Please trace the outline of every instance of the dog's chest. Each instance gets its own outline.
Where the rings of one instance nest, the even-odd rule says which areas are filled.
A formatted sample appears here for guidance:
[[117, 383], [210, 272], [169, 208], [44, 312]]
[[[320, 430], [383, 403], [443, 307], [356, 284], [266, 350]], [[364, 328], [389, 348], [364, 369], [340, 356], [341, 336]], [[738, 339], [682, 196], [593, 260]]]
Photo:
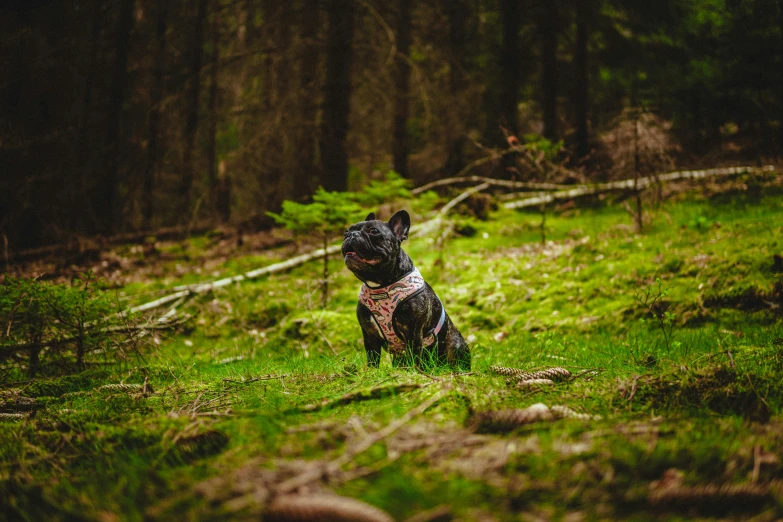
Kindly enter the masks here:
[[387, 342], [389, 351], [393, 353], [402, 353], [405, 349], [405, 342], [397, 334], [393, 325], [394, 314], [400, 303], [424, 290], [425, 284], [419, 271], [415, 269], [398, 281], [388, 286], [380, 288], [371, 288], [366, 284], [362, 286], [359, 296], [359, 300], [370, 312], [374, 319], [374, 323], [379, 334], [383, 336]]

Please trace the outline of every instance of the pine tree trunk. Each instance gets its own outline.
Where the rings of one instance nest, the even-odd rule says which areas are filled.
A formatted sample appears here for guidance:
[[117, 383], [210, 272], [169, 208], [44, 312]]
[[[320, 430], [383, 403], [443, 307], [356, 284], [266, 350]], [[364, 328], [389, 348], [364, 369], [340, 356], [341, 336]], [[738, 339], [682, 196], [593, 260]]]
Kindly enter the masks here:
[[778, 148], [779, 158], [783, 157], [783, 0], [778, 0], [778, 21], [779, 31], [781, 35], [780, 47], [779, 49], [781, 64], [780, 71], [780, 83], [778, 87], [780, 96], [779, 119], [779, 139]]
[[320, 56], [320, 49], [317, 42], [319, 23], [319, 0], [304, 0], [303, 5], [299, 7], [300, 13], [299, 22], [301, 30], [302, 47], [299, 60], [299, 89], [302, 94], [299, 98], [300, 124], [297, 131], [298, 165], [294, 175], [295, 181], [292, 196], [295, 200], [300, 201], [313, 192], [318, 177], [316, 173], [315, 157], [317, 130], [318, 97], [316, 93], [316, 78]]
[[327, 190], [344, 191], [348, 189], [348, 163], [346, 140], [349, 123], [351, 88], [352, 42], [354, 28], [355, 8], [354, 0], [328, 0], [329, 23], [323, 108], [323, 120], [320, 139], [320, 150], [322, 162], [322, 184]]
[[323, 272], [322, 295], [322, 307], [325, 309], [328, 303], [328, 281], [329, 277], [328, 268], [328, 235], [324, 232], [323, 239]]
[[116, 42], [106, 129], [107, 145], [105, 166], [99, 176], [96, 193], [93, 199], [95, 203], [95, 213], [99, 223], [99, 229], [105, 233], [113, 233], [115, 226], [115, 216], [117, 215], [119, 178], [121, 129], [123, 106], [125, 101], [128, 84], [127, 68], [130, 49], [130, 35], [133, 24], [134, 0], [122, 0], [119, 10], [116, 32]]
[[168, 9], [168, 2], [161, 2], [157, 4], [156, 33], [157, 45], [153, 75], [153, 83], [151, 97], [151, 110], [148, 123], [148, 140], [147, 163], [144, 174], [143, 193], [143, 228], [150, 231], [153, 227], [154, 211], [154, 197], [155, 179], [159, 161], [160, 122], [161, 118], [164, 83], [166, 47], [166, 36]]
[[542, 26], [541, 42], [542, 64], [542, 86], [544, 137], [555, 142], [558, 138], [557, 121], [557, 84], [558, 80], [557, 61], [557, 48], [558, 18], [557, 5], [553, 0], [544, 3], [544, 18]]
[[462, 107], [464, 102], [461, 97], [465, 81], [464, 74], [464, 66], [466, 43], [466, 22], [469, 6], [461, 0], [450, 0], [445, 3], [449, 25], [449, 93], [451, 100], [450, 104], [452, 113], [447, 129], [448, 155], [445, 167], [446, 174], [450, 176], [457, 174], [464, 166], [463, 141], [463, 130], [465, 125]]
[[574, 124], [576, 131], [576, 156], [583, 159], [589, 152], [588, 105], [589, 82], [588, 69], [588, 49], [589, 33], [588, 20], [590, 9], [589, 2], [592, 0], [576, 0], [576, 37], [574, 53], [574, 61], [575, 77], [573, 95], [573, 102], [575, 119]]
[[[510, 132], [514, 134], [518, 133], [518, 110], [517, 106], [519, 86], [521, 81], [521, 64], [519, 44], [519, 34], [522, 10], [520, 0], [502, 0], [501, 5], [503, 32], [501, 55], [500, 60], [501, 70], [500, 105], [499, 124], [507, 127]], [[498, 129], [492, 129], [492, 134], [501, 135]]]
[[224, 222], [228, 220], [230, 209], [219, 208], [224, 201], [220, 194], [221, 186], [218, 176], [218, 169], [216, 153], [216, 144], [218, 120], [218, 83], [220, 63], [220, 14], [216, 9], [213, 15], [212, 26], [212, 61], [210, 75], [210, 86], [208, 106], [209, 122], [209, 137], [207, 149], [208, 175], [211, 204], [220, 221]]
[[641, 234], [643, 227], [643, 221], [641, 195], [641, 189], [639, 185], [640, 153], [639, 155], [639, 108], [634, 108], [634, 156], [633, 160], [634, 178], [634, 188], [636, 204], [636, 232]]
[[398, 55], [396, 63], [397, 65], [395, 79], [392, 154], [394, 170], [405, 178], [411, 177], [408, 168], [409, 140], [407, 129], [407, 123], [409, 112], [409, 100], [410, 66], [408, 62], [411, 39], [411, 0], [398, 0], [399, 9], [396, 34]]
[[180, 194], [182, 198], [181, 205], [182, 215], [189, 217], [190, 203], [190, 193], [193, 183], [193, 150], [195, 143], [199, 120], [200, 95], [201, 87], [201, 72], [203, 56], [204, 29], [209, 0], [198, 0], [196, 16], [190, 46], [191, 62], [188, 81], [186, 119], [184, 133], [185, 145], [181, 177]]
[[91, 25], [91, 34], [88, 66], [81, 111], [78, 127], [78, 138], [76, 150], [76, 161], [75, 170], [80, 173], [78, 177], [78, 185], [70, 191], [72, 195], [70, 205], [76, 221], [75, 231], [82, 231], [82, 227], [88, 216], [89, 208], [85, 210], [84, 205], [78, 201], [77, 194], [83, 193], [84, 187], [88, 187], [90, 175], [93, 171], [88, 167], [90, 156], [90, 122], [92, 118], [93, 94], [96, 73], [100, 31], [100, 16], [101, 12], [99, 0], [94, 0], [93, 11]]

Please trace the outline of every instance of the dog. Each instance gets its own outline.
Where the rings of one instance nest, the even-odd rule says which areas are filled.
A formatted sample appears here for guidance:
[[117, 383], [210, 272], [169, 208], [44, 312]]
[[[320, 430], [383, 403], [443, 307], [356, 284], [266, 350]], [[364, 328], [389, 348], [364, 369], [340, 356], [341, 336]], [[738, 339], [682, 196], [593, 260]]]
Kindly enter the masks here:
[[460, 371], [469, 371], [471, 362], [469, 347], [447, 314], [441, 301], [430, 286], [425, 282], [409, 256], [401, 247], [401, 243], [407, 238], [411, 223], [409, 214], [402, 210], [394, 214], [388, 222], [377, 220], [374, 213], [370, 213], [364, 221], [354, 224], [345, 231], [342, 252], [346, 266], [362, 282], [357, 309], [357, 317], [362, 331], [368, 366], [378, 367], [383, 347], [389, 351], [395, 366], [414, 364], [419, 366], [428, 361], [449, 365]]

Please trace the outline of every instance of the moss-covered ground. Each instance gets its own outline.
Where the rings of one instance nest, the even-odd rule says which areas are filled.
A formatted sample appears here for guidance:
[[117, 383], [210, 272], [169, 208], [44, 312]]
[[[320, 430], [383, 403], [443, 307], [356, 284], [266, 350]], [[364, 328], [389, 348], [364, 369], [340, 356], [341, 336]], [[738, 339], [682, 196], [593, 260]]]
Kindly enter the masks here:
[[[445, 367], [419, 371], [392, 367], [387, 357], [379, 369], [368, 369], [354, 312], [359, 284], [338, 259], [332, 259], [329, 306], [320, 307], [321, 263], [313, 262], [282, 274], [225, 287], [183, 305], [195, 318], [179, 331], [161, 332], [144, 358], [93, 366], [80, 373], [3, 385], [5, 392], [36, 398], [40, 408], [29, 420], [0, 422], [0, 515], [9, 520], [224, 520], [257, 518], [274, 489], [289, 480], [301, 480], [304, 493], [331, 491], [373, 504], [400, 520], [437, 507], [456, 520], [530, 520], [777, 519], [783, 515], [780, 481], [783, 477], [783, 269], [773, 256], [783, 253], [783, 199], [778, 182], [740, 179], [723, 186], [692, 188], [647, 209], [649, 220], [642, 235], [634, 232], [629, 214], [619, 203], [600, 199], [549, 211], [546, 243], [541, 245], [538, 213], [495, 210], [486, 221], [457, 216], [452, 236], [439, 244], [437, 236], [413, 237], [404, 245], [472, 347], [473, 372], [454, 376]], [[161, 261], [158, 271], [121, 289], [128, 303], [145, 302], [177, 284], [208, 280], [269, 264], [292, 253], [291, 246], [249, 254], [206, 268], [198, 255], [209, 241], [199, 237], [176, 247], [177, 261]], [[470, 420], [477, 412], [534, 405], [562, 405], [597, 417], [532, 423], [508, 432], [482, 434]], [[531, 370], [560, 366], [581, 377], [549, 387], [521, 389], [488, 370], [492, 364]], [[348, 393], [401, 384], [418, 384], [389, 393], [329, 403]], [[146, 379], [152, 391], [98, 389], [105, 384], [142, 384]], [[653, 494], [674, 481], [680, 493], [663, 502]], [[435, 402], [423, 412], [414, 410], [437, 394]], [[407, 414], [411, 419], [381, 433]]]

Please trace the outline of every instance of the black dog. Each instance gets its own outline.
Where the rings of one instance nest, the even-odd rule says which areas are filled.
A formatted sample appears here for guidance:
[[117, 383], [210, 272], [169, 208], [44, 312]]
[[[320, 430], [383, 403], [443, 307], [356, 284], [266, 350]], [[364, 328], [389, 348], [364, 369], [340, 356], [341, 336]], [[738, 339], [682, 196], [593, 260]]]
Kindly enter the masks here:
[[346, 265], [363, 283], [357, 308], [357, 315], [362, 331], [369, 365], [378, 367], [384, 344], [392, 355], [394, 364], [412, 362], [420, 365], [425, 355], [461, 370], [470, 370], [470, 353], [467, 344], [446, 313], [441, 301], [415, 268], [410, 258], [401, 248], [401, 242], [406, 239], [410, 226], [410, 217], [406, 211], [399, 211], [386, 223], [375, 219], [375, 213], [370, 213], [364, 221], [351, 226], [345, 233], [342, 251]]

